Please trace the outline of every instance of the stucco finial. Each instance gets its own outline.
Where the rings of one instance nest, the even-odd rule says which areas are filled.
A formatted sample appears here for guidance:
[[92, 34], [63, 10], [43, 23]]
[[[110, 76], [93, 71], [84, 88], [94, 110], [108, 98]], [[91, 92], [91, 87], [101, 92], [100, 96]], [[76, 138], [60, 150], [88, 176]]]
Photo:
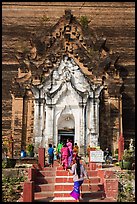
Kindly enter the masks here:
[[70, 19], [72, 16], [72, 14], [70, 9], [66, 9], [68, 10], [65, 10], [65, 15], [66, 19]]

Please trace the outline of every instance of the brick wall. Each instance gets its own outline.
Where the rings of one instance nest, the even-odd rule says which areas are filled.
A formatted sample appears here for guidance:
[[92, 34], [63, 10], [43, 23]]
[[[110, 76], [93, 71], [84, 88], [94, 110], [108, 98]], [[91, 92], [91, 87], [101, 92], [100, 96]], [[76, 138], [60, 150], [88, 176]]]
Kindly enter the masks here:
[[[55, 24], [64, 13], [65, 9], [71, 9], [74, 16], [75, 16], [79, 19], [82, 15], [86, 15], [90, 21], [89, 25], [92, 29], [99, 36], [104, 35], [107, 39], [107, 46], [120, 55], [120, 62], [125, 70], [125, 77], [124, 81], [125, 85], [125, 90], [123, 96], [123, 118], [124, 136], [127, 140], [132, 137], [134, 137], [134, 132], [135, 90], [135, 62], [134, 58], [135, 54], [135, 2], [3, 2], [2, 5], [2, 60], [3, 64], [2, 69], [2, 120], [3, 135], [8, 137], [11, 133], [11, 98], [10, 93], [11, 85], [11, 81], [17, 74], [18, 64], [16, 59], [15, 54], [17, 47], [22, 46], [29, 46], [29, 38], [32, 32], [35, 33], [41, 33], [46, 35], [46, 29], [47, 27]], [[48, 21], [44, 20], [44, 15], [50, 19]]]

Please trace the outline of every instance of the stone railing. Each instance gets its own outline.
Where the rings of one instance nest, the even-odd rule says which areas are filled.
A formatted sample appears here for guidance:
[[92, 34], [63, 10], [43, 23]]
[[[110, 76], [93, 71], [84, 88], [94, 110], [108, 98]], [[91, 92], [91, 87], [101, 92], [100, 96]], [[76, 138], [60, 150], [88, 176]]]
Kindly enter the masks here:
[[105, 197], [109, 198], [113, 198], [113, 199], [117, 200], [118, 196], [118, 180], [114, 172], [109, 170], [98, 169], [98, 176], [99, 176], [101, 180], [101, 184], [102, 182], [104, 186]]
[[38, 164], [33, 164], [31, 168], [28, 169], [28, 180], [24, 182], [23, 189], [23, 202], [34, 202], [34, 198], [35, 186], [35, 181], [37, 174], [38, 169], [41, 170], [44, 168], [45, 164], [45, 148], [39, 148], [38, 157]]

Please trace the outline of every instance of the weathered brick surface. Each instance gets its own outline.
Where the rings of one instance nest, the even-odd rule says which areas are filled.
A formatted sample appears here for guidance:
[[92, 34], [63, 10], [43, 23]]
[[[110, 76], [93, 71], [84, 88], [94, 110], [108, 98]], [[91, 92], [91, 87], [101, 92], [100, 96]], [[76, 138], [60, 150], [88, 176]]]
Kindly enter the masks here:
[[[79, 19], [82, 15], [88, 16], [90, 23], [89, 25], [92, 29], [98, 36], [104, 35], [107, 39], [107, 46], [120, 55], [120, 62], [125, 70], [125, 79], [124, 77], [125, 90], [123, 96], [123, 125], [124, 137], [128, 140], [135, 135], [135, 129], [134, 125], [135, 117], [135, 58], [134, 60], [135, 52], [135, 2], [3, 2], [2, 9], [2, 60], [3, 62], [2, 71], [2, 122], [3, 136], [8, 137], [11, 135], [11, 98], [10, 93], [11, 85], [11, 81], [17, 74], [18, 68], [18, 64], [15, 55], [16, 49], [20, 46], [30, 46], [29, 41], [32, 32], [35, 33], [43, 33], [43, 35], [47, 35], [46, 34], [47, 27], [54, 25], [64, 13], [65, 9], [71, 9], [74, 16], [75, 16]], [[44, 23], [43, 17], [45, 15], [50, 19]], [[107, 128], [105, 133], [104, 129], [104, 135], [108, 135]], [[113, 123], [113, 119], [109, 122]], [[114, 123], [115, 127], [118, 125]], [[106, 126], [110, 124], [106, 124]]]
[[33, 202], [34, 200], [34, 181], [26, 181], [24, 182], [23, 191], [23, 202]]

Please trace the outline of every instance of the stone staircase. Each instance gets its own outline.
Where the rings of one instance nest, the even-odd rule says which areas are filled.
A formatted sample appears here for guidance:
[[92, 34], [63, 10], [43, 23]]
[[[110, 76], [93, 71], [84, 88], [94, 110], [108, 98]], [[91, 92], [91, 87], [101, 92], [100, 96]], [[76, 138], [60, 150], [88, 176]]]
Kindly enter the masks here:
[[42, 170], [38, 170], [35, 181], [35, 193], [34, 197], [35, 201], [39, 201], [40, 203], [41, 199], [44, 199], [45, 203], [46, 201], [48, 202], [52, 201], [54, 197], [55, 185], [56, 168], [57, 167], [52, 168], [50, 167], [46, 167]]
[[[53, 168], [49, 167], [45, 167], [41, 170], [38, 170], [37, 173], [35, 180], [35, 190], [34, 201], [37, 202], [75, 202], [75, 200], [69, 195], [73, 188], [73, 176], [67, 171], [63, 170], [62, 166], [59, 166], [58, 162], [55, 161], [54, 166]], [[105, 198], [104, 188], [102, 182], [101, 184], [100, 179], [97, 175], [97, 170], [91, 170], [86, 166], [87, 171], [91, 182], [90, 189], [89, 186], [88, 182], [85, 178], [83, 185], [82, 186], [82, 198], [80, 202], [115, 202], [117, 201], [111, 198]]]

